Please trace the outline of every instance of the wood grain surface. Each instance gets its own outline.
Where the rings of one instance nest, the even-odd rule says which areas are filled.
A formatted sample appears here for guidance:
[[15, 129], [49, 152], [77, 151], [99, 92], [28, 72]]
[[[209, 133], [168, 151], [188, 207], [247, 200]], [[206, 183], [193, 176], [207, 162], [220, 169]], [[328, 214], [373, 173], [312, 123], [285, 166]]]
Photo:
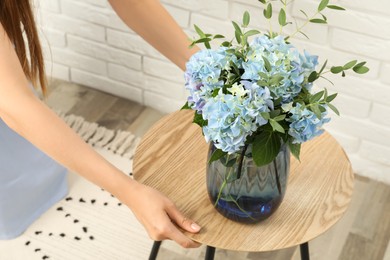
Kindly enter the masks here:
[[341, 147], [330, 135], [326, 133], [303, 145], [301, 153], [301, 163], [292, 158], [291, 163], [291, 169], [285, 198], [280, 207], [269, 219], [254, 225], [247, 225], [234, 222], [225, 218], [215, 210], [209, 200], [206, 189], [206, 164], [208, 147], [199, 127], [192, 123], [193, 111], [177, 111], [165, 117], [156, 123], [146, 134], [137, 149], [134, 161], [134, 176], [138, 181], [158, 189], [174, 201], [185, 214], [199, 223], [203, 228], [199, 234], [186, 234], [191, 238], [201, 243], [219, 248], [242, 251], [267, 251], [285, 248], [297, 245], [310, 240], [323, 233], [338, 221], [346, 210], [351, 199], [353, 188], [353, 174], [350, 163]]

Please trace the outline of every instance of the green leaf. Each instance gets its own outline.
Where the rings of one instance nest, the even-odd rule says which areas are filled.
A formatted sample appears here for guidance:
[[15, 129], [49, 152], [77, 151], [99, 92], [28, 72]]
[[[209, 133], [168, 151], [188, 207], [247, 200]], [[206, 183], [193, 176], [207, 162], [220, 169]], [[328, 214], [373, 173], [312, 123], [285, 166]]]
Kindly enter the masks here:
[[369, 70], [369, 68], [365, 66], [357, 68], [353, 68], [354, 72], [358, 73], [359, 74], [364, 74], [368, 72]]
[[272, 4], [270, 3], [269, 2], [266, 8], [267, 9], [264, 9], [263, 13], [265, 18], [268, 19], [270, 19], [272, 16]]
[[278, 21], [281, 26], [285, 26], [286, 24], [286, 14], [284, 9], [282, 7], [279, 13]]
[[326, 8], [329, 2], [329, 0], [322, 0], [319, 5], [318, 7], [318, 11], [320, 12]]
[[344, 8], [339, 6], [333, 5], [328, 5], [327, 8], [335, 10], [343, 10], [343, 11], [347, 9]]
[[235, 56], [244, 60], [245, 60], [245, 57], [241, 52], [237, 51], [233, 54], [235, 54]]
[[344, 70], [342, 66], [335, 66], [331, 67], [331, 70], [330, 70], [333, 74], [337, 74], [343, 71]]
[[202, 38], [197, 40], [196, 39], [195, 43], [202, 43], [209, 42], [212, 40], [209, 38]]
[[273, 161], [278, 154], [280, 150], [281, 143], [278, 134], [275, 133], [270, 131], [264, 131], [259, 134], [259, 135], [255, 137], [255, 139], [253, 143], [253, 150], [252, 148], [253, 159], [256, 165], [260, 167], [261, 166], [268, 164]]
[[355, 65], [357, 62], [357, 60], [352, 60], [354, 61], [351, 61], [347, 63], [343, 66], [343, 69], [346, 70], [351, 69], [354, 65], [355, 67]]
[[309, 38], [306, 34], [301, 31], [298, 32], [301, 34], [306, 38], [309, 39]]
[[302, 12], [308, 20], [308, 18], [309, 18], [305, 11], [301, 10], [299, 11]]
[[202, 30], [196, 25], [194, 24], [195, 31], [196, 31], [201, 38], [205, 38], [206, 36]]
[[248, 38], [243, 35], [242, 40], [242, 41], [241, 45], [244, 46], [249, 46], [247, 39]]
[[242, 40], [241, 37], [242, 35], [237, 31], [235, 31], [235, 36], [237, 43], [241, 44]]
[[321, 119], [322, 117], [321, 112], [319, 108], [319, 105], [317, 104], [311, 104], [310, 107], [312, 111], [316, 116], [317, 118]]
[[266, 0], [257, 0], [260, 2], [264, 4], [266, 4]]
[[326, 98], [326, 102], [330, 102], [334, 100], [336, 98], [337, 94], [338, 93], [333, 93], [335, 94], [330, 95]]
[[272, 76], [269, 82], [270, 85], [279, 85], [280, 83], [284, 78], [284, 76], [276, 74]]
[[270, 114], [267, 112], [262, 112], [260, 113], [262, 117], [266, 120], [269, 120], [270, 118]]
[[231, 47], [232, 46], [231, 42], [227, 41], [226, 41], [221, 44], [221, 45], [225, 47]]
[[200, 126], [201, 127], [205, 126], [206, 124], [207, 126], [207, 120], [204, 120], [202, 116], [202, 114], [198, 114], [197, 110], [196, 112], [195, 110], [193, 122], [194, 123]]
[[271, 64], [267, 58], [263, 56], [262, 57], [263, 59], [265, 64], [264, 64], [266, 69], [268, 72], [272, 70], [272, 68]]
[[308, 82], [313, 82], [318, 79], [318, 73], [315, 71], [311, 72], [311, 73], [308, 78]]
[[361, 62], [355, 65], [354, 67], [361, 67], [365, 65], [366, 64], [365, 60], [364, 62]]
[[327, 22], [325, 20], [317, 18], [313, 19], [308, 20], [312, 23], [326, 24]]
[[290, 141], [289, 140], [288, 144], [290, 151], [297, 160], [300, 161], [300, 154], [301, 144], [297, 143], [299, 144], [294, 144]]
[[260, 77], [264, 79], [268, 79], [269, 77], [267, 76], [269, 75], [263, 72], [260, 72], [258, 73]]
[[185, 104], [180, 110], [191, 109], [191, 108], [188, 103], [187, 101]]
[[242, 35], [242, 31], [240, 27], [236, 22], [232, 21], [233, 27], [234, 25], [235, 31], [236, 31], [241, 35]]
[[261, 32], [257, 30], [250, 30], [243, 35], [246, 37], [248, 37], [258, 34], [262, 33]]
[[311, 103], [315, 103], [319, 101], [322, 97], [324, 95], [324, 91], [320, 91], [322, 92], [319, 92], [310, 97], [310, 101]]
[[260, 79], [257, 83], [258, 85], [263, 87], [266, 86], [268, 87], [270, 84], [268, 82], [261, 80]]
[[274, 118], [272, 118], [276, 121], [281, 121], [285, 119], [286, 115], [284, 114], [277, 116]]
[[212, 97], [216, 97], [218, 95], [219, 89], [214, 89], [212, 92]]
[[285, 131], [283, 127], [276, 121], [274, 119], [270, 119], [269, 121], [271, 125], [273, 130], [281, 133], [285, 133]]
[[325, 68], [327, 64], [327, 61], [329, 60], [326, 60], [320, 70], [318, 74], [321, 74]]
[[213, 39], [224, 38], [226, 37], [220, 34], [217, 34], [213, 36]]
[[363, 74], [368, 72], [369, 70], [369, 68], [365, 66], [363, 66], [367, 63], [365, 62], [361, 62], [359, 63], [353, 67], [353, 71], [359, 74]]
[[235, 29], [235, 36], [238, 43], [240, 44], [241, 42], [242, 31], [240, 27], [236, 22], [232, 21], [232, 23]]
[[250, 19], [250, 15], [248, 11], [245, 11], [243, 17], [243, 27], [247, 27], [249, 25]]
[[[270, 114], [271, 118], [274, 118], [280, 115], [281, 114], [281, 110], [280, 109], [276, 109], [271, 111], [270, 110]], [[274, 105], [276, 102], [275, 100]]]
[[223, 151], [220, 149], [216, 149], [211, 156], [209, 160], [209, 164], [221, 158], [227, 154], [227, 153]]
[[329, 103], [327, 104], [329, 107], [330, 108], [339, 116], [340, 114], [337, 108], [333, 105]]

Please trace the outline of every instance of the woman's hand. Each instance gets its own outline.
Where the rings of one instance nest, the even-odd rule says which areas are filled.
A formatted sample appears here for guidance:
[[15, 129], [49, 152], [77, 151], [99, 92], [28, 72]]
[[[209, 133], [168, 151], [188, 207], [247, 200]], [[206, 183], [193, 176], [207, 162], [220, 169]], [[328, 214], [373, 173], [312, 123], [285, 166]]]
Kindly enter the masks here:
[[193, 221], [185, 217], [176, 207], [172, 201], [156, 190], [150, 187], [146, 186], [132, 180], [132, 187], [128, 190], [131, 194], [121, 199], [133, 212], [142, 225], [144, 226], [151, 239], [158, 241], [169, 239], [173, 240], [184, 248], [191, 248], [200, 247], [199, 243], [193, 241], [184, 235], [178, 228], [179, 227], [189, 232], [196, 233], [200, 230], [200, 227]]

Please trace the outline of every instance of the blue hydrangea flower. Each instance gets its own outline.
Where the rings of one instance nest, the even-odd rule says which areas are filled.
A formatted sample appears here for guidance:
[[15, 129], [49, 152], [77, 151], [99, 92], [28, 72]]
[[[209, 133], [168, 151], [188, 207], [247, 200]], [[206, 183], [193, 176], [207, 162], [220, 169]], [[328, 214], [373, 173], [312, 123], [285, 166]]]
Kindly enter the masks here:
[[[310, 88], [312, 85], [307, 83], [307, 78], [318, 63], [318, 56], [312, 56], [306, 52], [302, 56], [291, 44], [287, 44], [281, 35], [271, 39], [264, 35], [254, 39], [250, 45], [250, 50], [247, 55], [247, 60], [241, 63], [245, 73], [241, 77], [241, 79], [255, 82], [259, 81], [265, 81], [261, 73], [266, 74], [269, 78], [278, 76], [280, 78], [279, 82], [275, 83], [270, 86], [270, 90], [274, 94], [276, 98], [282, 98], [282, 102], [286, 103], [291, 102], [291, 100], [301, 92], [302, 87]], [[268, 60], [271, 66], [270, 72], [266, 68], [264, 58]]]
[[215, 89], [220, 87], [225, 83], [220, 78], [222, 69], [228, 70], [230, 61], [236, 60], [235, 56], [229, 55], [225, 52], [226, 48], [220, 48], [216, 51], [210, 49], [202, 50], [194, 54], [186, 64], [185, 79], [185, 87], [191, 92], [188, 100], [190, 107], [201, 112], [206, 101], [211, 95]]
[[203, 108], [202, 113], [203, 119], [208, 121], [208, 125], [203, 127], [203, 133], [207, 142], [213, 141], [217, 148], [230, 154], [235, 152], [244, 146], [247, 137], [257, 130], [262, 125], [266, 124], [268, 121], [261, 116], [261, 112], [269, 112], [273, 104], [271, 98], [269, 89], [260, 87], [255, 83], [245, 82], [247, 88], [242, 84], [236, 84], [229, 88], [229, 94], [224, 94], [221, 89], [217, 96], [209, 99]]
[[314, 113], [303, 106], [297, 102], [296, 106], [291, 109], [290, 112], [292, 114], [286, 121], [290, 122], [288, 134], [294, 138], [292, 143], [302, 143], [307, 141], [323, 133], [322, 126], [326, 123], [330, 121], [330, 118], [325, 118], [327, 112], [322, 113], [322, 119], [319, 119]]

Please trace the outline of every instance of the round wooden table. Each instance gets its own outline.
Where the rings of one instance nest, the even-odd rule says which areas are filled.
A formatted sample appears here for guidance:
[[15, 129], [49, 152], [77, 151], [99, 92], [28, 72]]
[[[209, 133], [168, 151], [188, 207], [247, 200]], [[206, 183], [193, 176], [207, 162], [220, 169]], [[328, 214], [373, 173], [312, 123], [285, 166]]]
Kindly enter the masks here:
[[351, 199], [354, 177], [350, 163], [344, 151], [334, 138], [326, 132], [320, 136], [304, 144], [301, 150], [301, 162], [292, 157], [286, 194], [278, 210], [268, 219], [257, 224], [251, 225], [237, 223], [225, 218], [215, 210], [208, 197], [206, 187], [206, 169], [208, 146], [204, 138], [200, 127], [192, 123], [193, 115], [193, 110], [183, 110], [167, 115], [156, 123], [144, 136], [135, 153], [133, 169], [134, 178], [140, 182], [155, 188], [170, 198], [185, 215], [199, 223], [202, 228], [198, 234], [185, 233], [188, 237], [200, 243], [208, 245], [208, 249], [219, 248], [231, 250], [259, 252], [281, 249], [301, 245], [301, 254], [308, 254], [307, 242], [323, 233], [338, 221], [346, 210]]

